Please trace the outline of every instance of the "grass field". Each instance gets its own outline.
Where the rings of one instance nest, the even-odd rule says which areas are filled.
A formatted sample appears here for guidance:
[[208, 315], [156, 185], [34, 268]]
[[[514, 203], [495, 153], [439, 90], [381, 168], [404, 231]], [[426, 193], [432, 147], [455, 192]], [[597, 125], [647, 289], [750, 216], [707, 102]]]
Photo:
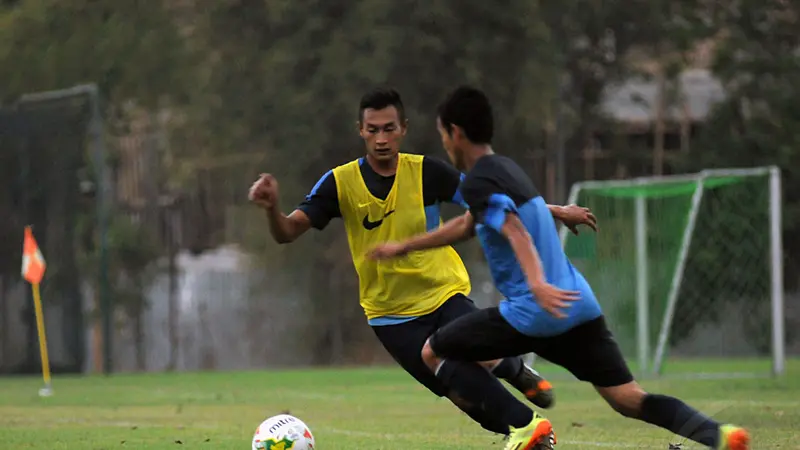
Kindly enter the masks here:
[[[382, 449], [481, 449], [502, 448], [501, 441], [471, 422], [447, 401], [432, 396], [401, 371], [392, 368], [218, 373], [116, 375], [111, 377], [57, 377], [54, 381], [55, 396], [41, 399], [36, 395], [42, 380], [34, 377], [0, 378], [0, 449], [96, 450], [107, 449], [249, 449], [252, 432], [261, 420], [286, 409], [304, 420], [314, 431], [319, 450]], [[646, 389], [678, 396], [723, 422], [735, 422], [749, 427], [754, 435], [754, 449], [800, 449], [800, 361], [790, 361], [787, 376], [781, 379], [677, 380], [644, 380]], [[560, 440], [558, 449], [594, 449], [603, 448], [668, 449], [668, 443], [681, 441], [668, 433], [614, 414], [587, 385], [565, 379], [556, 382], [557, 404], [547, 415], [553, 420]], [[539, 368], [546, 374], [552, 369], [542, 364]]]

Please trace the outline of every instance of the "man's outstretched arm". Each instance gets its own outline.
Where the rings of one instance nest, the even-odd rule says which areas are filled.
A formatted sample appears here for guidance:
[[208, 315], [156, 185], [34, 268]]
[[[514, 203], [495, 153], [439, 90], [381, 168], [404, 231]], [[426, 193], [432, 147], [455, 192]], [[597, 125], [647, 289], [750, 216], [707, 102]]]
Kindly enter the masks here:
[[[576, 205], [566, 205], [564, 206], [547, 204], [547, 206], [553, 218], [561, 222], [576, 235], [578, 234], [578, 225], [584, 225], [588, 226], [595, 231], [597, 231], [597, 219], [589, 208], [583, 207]], [[463, 199], [462, 195], [457, 189], [452, 197], [446, 201], [460, 206], [465, 209], [469, 209], [469, 207]]]
[[552, 215], [554, 219], [561, 220], [561, 219], [564, 215], [564, 206], [547, 204], [547, 206]]
[[415, 236], [406, 240], [404, 244], [408, 252], [413, 251], [418, 251], [446, 246], [467, 240], [474, 236], [474, 222], [471, 213], [467, 212], [462, 215], [449, 220], [436, 230]]
[[516, 214], [508, 211], [500, 228], [500, 232], [508, 241], [530, 286], [533, 287], [546, 283], [544, 272], [538, 252], [535, 247], [531, 237], [524, 225]]
[[369, 256], [374, 259], [387, 259], [403, 255], [413, 251], [418, 251], [446, 246], [467, 240], [474, 235], [474, 222], [471, 214], [468, 212], [463, 215], [459, 216], [448, 221], [436, 230], [415, 236], [400, 242], [387, 243], [379, 245], [374, 248], [369, 252]]
[[290, 243], [294, 241], [311, 228], [311, 219], [301, 210], [297, 209], [292, 212], [288, 216], [282, 213], [277, 205], [271, 208], [266, 208], [270, 232], [275, 242], [281, 244]]
[[340, 217], [334, 177], [328, 171], [317, 183], [301, 205], [287, 216], [282, 213], [279, 203], [278, 184], [274, 177], [268, 174], [264, 174], [252, 185], [249, 195], [250, 201], [263, 208], [266, 212], [271, 235], [277, 243], [282, 244], [293, 242], [312, 227], [322, 230], [333, 217]]
[[584, 225], [588, 226], [596, 232], [597, 230], [597, 220], [593, 213], [587, 208], [572, 204], [564, 206], [552, 205], [547, 205], [554, 219], [559, 220], [570, 230], [577, 235], [578, 233], [578, 225]]
[[569, 302], [579, 300], [579, 291], [567, 291], [549, 284], [546, 279], [540, 257], [531, 237], [526, 228], [515, 212], [507, 212], [500, 228], [501, 234], [507, 239], [526, 278], [530, 289], [540, 306], [554, 316], [560, 318], [567, 317], [562, 310], [569, 307]]

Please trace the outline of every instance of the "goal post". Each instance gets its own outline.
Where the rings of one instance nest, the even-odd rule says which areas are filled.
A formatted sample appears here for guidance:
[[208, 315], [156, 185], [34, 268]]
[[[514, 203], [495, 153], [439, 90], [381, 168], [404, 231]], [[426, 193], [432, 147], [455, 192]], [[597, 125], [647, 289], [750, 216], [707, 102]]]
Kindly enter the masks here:
[[711, 169], [693, 174], [605, 181], [580, 182], [572, 186], [569, 202], [589, 207], [598, 218], [599, 232], [584, 232], [576, 236], [561, 228], [561, 237], [566, 253], [592, 286], [624, 354], [638, 373], [658, 375], [714, 375], [727, 376], [785, 372], [781, 222], [781, 181], [779, 169], [774, 166], [740, 169]]

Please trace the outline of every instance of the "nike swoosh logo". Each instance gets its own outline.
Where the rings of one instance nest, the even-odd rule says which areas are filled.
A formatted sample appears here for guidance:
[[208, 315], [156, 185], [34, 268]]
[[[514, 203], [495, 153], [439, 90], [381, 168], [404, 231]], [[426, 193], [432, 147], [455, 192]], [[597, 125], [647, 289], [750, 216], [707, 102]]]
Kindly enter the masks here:
[[391, 210], [386, 213], [383, 218], [375, 222], [369, 221], [369, 214], [365, 215], [362, 223], [363, 227], [367, 230], [371, 230], [379, 227], [388, 216], [395, 212], [395, 210]]

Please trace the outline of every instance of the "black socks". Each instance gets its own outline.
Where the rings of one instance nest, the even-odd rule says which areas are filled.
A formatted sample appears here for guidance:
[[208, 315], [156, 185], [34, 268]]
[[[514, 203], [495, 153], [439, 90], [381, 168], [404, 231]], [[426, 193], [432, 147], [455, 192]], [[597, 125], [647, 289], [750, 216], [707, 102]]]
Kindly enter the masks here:
[[490, 414], [479, 405], [466, 405], [453, 402], [474, 421], [480, 424], [484, 429], [497, 434], [508, 435], [510, 431], [506, 423]]
[[643, 421], [660, 427], [704, 445], [715, 448], [719, 445], [720, 424], [699, 412], [678, 399], [664, 395], [648, 394], [643, 400], [639, 417]]
[[528, 425], [533, 418], [533, 411], [520, 401], [506, 389], [498, 379], [481, 366], [476, 363], [445, 360], [437, 371], [436, 376], [460, 398], [469, 403], [472, 407], [479, 406], [487, 413], [489, 417], [494, 417], [502, 423], [518, 428]]
[[516, 378], [522, 370], [523, 363], [521, 357], [508, 357], [510, 358], [505, 358], [491, 371], [496, 377], [507, 380], [512, 380]]

